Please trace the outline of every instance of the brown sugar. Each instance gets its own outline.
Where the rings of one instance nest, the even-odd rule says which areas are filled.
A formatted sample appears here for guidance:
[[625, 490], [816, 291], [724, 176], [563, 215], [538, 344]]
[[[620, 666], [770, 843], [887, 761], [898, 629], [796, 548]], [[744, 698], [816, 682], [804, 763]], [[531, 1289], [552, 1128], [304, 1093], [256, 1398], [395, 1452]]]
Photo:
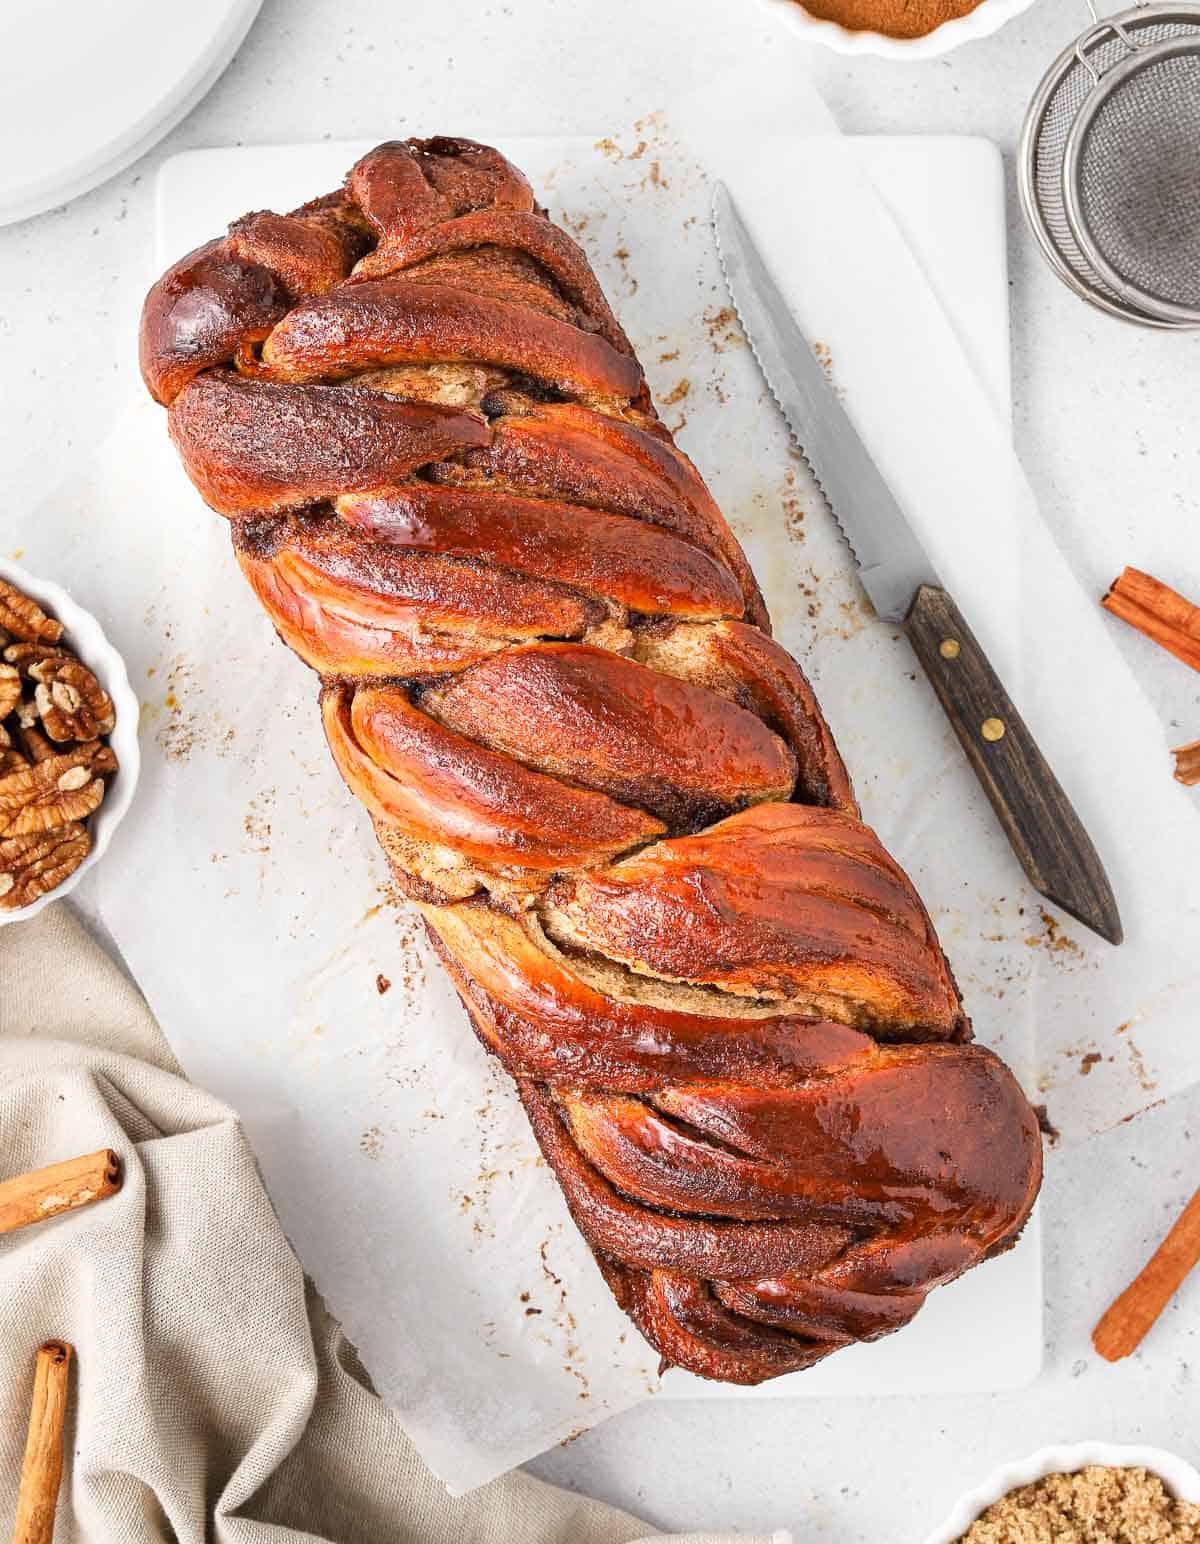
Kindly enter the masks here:
[[898, 38], [914, 38], [926, 35], [948, 21], [966, 14], [974, 9], [982, 0], [804, 0], [803, 8], [815, 17], [831, 21], [850, 31], [872, 31]]
[[959, 1544], [1200, 1544], [1200, 1506], [1173, 1499], [1157, 1476], [1144, 1469], [1089, 1466], [1071, 1474], [1051, 1474], [1038, 1481], [1011, 1491], [991, 1506], [961, 1535]]

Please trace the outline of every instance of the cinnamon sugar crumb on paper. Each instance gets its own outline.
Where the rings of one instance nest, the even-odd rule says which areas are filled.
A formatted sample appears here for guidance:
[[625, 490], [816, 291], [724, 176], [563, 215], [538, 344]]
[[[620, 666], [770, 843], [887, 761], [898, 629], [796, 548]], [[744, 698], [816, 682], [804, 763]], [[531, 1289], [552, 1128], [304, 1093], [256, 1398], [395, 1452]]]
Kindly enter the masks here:
[[1125, 1042], [1134, 1074], [1141, 1088], [1147, 1092], [1155, 1091], [1158, 1086], [1157, 1082], [1151, 1077], [1140, 1049], [1130, 1037]]
[[1050, 1119], [1046, 1105], [1042, 1103], [1033, 1106], [1040, 1131], [1045, 1138], [1048, 1146], [1053, 1147], [1057, 1145], [1061, 1137], [1061, 1133]]
[[629, 250], [623, 246], [619, 246], [613, 254], [621, 264], [623, 275], [627, 284], [629, 297], [637, 293], [639, 281], [629, 270]]
[[661, 406], [672, 406], [682, 401], [688, 396], [690, 389], [690, 380], [685, 377], [680, 379], [672, 390], [661, 398]]
[[157, 733], [157, 743], [167, 760], [176, 762], [186, 760], [195, 749], [203, 746], [209, 736], [209, 727], [201, 717], [187, 707], [185, 701], [192, 675], [192, 668], [183, 656], [178, 656], [169, 667], [162, 709], [166, 716]]
[[243, 831], [251, 850], [264, 855], [270, 851], [272, 828], [268, 813], [276, 792], [273, 787], [261, 792], [250, 800], [243, 821]]
[[578, 1325], [574, 1315], [567, 1306], [567, 1293], [561, 1277], [551, 1268], [547, 1256], [551, 1241], [547, 1239], [540, 1244], [539, 1253], [543, 1274], [557, 1295], [557, 1305], [550, 1311], [553, 1315], [553, 1326], [562, 1336], [563, 1372], [573, 1377], [580, 1384], [576, 1398], [584, 1402], [591, 1397], [588, 1377], [579, 1364], [582, 1350], [578, 1337]]
[[728, 305], [718, 309], [711, 308], [703, 313], [702, 319], [714, 352], [722, 353], [729, 347], [745, 347], [745, 340], [740, 329], [734, 309]]
[[1071, 958], [1081, 960], [1085, 958], [1084, 951], [1070, 936], [1063, 932], [1056, 918], [1043, 907], [1038, 909], [1043, 931], [1025, 936], [1024, 943], [1029, 947], [1040, 947], [1053, 956]]
[[787, 535], [793, 542], [802, 543], [807, 539], [804, 527], [806, 512], [798, 494], [796, 473], [791, 467], [785, 471], [783, 485], [780, 496], [780, 501], [784, 516]]
[[[381, 976], [377, 978], [377, 989], [381, 994], [398, 983], [406, 1000], [412, 1001], [425, 983], [424, 961], [420, 948], [423, 931], [423, 921], [398, 886], [389, 881], [378, 887], [382, 905], [395, 910], [397, 960], [393, 962], [389, 952], [389, 963], [397, 974], [391, 977]], [[371, 917], [380, 907], [376, 907], [366, 914]], [[378, 986], [381, 980], [388, 984], [383, 987]]]
[[1200, 1544], [1200, 1506], [1173, 1499], [1159, 1478], [1142, 1468], [1124, 1469], [1093, 1465], [1070, 1474], [1053, 1474], [1008, 1493], [985, 1511], [959, 1540], [959, 1544], [1086, 1544]]

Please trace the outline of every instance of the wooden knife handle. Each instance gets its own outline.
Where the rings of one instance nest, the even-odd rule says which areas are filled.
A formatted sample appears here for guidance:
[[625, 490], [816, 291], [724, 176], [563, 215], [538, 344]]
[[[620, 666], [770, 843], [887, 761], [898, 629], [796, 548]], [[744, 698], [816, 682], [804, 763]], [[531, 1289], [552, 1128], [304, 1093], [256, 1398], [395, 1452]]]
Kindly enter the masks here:
[[1117, 905], [1100, 859], [1070, 802], [950, 595], [940, 587], [920, 586], [904, 625], [909, 639], [1029, 879], [1038, 891], [1113, 944], [1121, 943], [1123, 933]]

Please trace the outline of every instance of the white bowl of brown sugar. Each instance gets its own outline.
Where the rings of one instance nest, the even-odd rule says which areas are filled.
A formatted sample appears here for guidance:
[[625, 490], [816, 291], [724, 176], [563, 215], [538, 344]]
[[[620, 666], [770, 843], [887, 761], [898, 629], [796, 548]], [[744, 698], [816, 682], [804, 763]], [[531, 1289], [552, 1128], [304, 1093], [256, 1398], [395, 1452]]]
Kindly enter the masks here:
[[1026, 1459], [999, 1467], [985, 1482], [962, 1497], [944, 1523], [927, 1537], [924, 1544], [1034, 1544], [1050, 1538], [1068, 1538], [1081, 1544], [1200, 1544], [1200, 1472], [1177, 1456], [1156, 1448], [1094, 1442], [1043, 1449]]
[[1034, 0], [805, 0], [760, 0], [789, 31], [806, 42], [819, 43], [842, 56], [870, 55], [913, 61], [937, 57], [963, 44], [990, 35], [1028, 8]]

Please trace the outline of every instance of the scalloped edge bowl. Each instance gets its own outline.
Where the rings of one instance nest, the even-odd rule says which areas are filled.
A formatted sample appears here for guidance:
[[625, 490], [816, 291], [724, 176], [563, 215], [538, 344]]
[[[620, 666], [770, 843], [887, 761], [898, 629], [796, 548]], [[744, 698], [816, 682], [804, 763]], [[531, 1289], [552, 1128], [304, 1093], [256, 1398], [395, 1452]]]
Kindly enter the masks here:
[[1041, 1449], [1025, 1459], [1000, 1466], [980, 1485], [961, 1497], [947, 1519], [925, 1539], [924, 1544], [954, 1544], [988, 1507], [1010, 1491], [1055, 1473], [1070, 1473], [1089, 1465], [1123, 1468], [1141, 1467], [1159, 1476], [1172, 1496], [1179, 1500], [1200, 1504], [1200, 1472], [1188, 1462], [1161, 1449], [1138, 1445], [1125, 1445], [1094, 1441], [1070, 1445], [1058, 1445]]
[[772, 12], [784, 27], [803, 41], [820, 44], [834, 52], [849, 57], [873, 56], [910, 61], [927, 60], [944, 54], [968, 42], [990, 36], [1032, 5], [1035, 0], [984, 0], [966, 15], [948, 21], [922, 37], [903, 39], [869, 31], [850, 31], [833, 22], [810, 15], [798, 0], [758, 0], [759, 5]]
[[119, 762], [103, 802], [87, 823], [93, 846], [84, 861], [61, 885], [22, 909], [0, 910], [0, 926], [29, 919], [48, 905], [65, 897], [103, 856], [134, 797], [140, 768], [138, 733], [140, 704], [131, 686], [123, 658], [108, 641], [97, 619], [78, 604], [60, 584], [34, 576], [15, 562], [0, 557], [0, 577], [32, 597], [64, 625], [66, 642], [92, 671], [113, 700], [117, 723], [108, 740]]

